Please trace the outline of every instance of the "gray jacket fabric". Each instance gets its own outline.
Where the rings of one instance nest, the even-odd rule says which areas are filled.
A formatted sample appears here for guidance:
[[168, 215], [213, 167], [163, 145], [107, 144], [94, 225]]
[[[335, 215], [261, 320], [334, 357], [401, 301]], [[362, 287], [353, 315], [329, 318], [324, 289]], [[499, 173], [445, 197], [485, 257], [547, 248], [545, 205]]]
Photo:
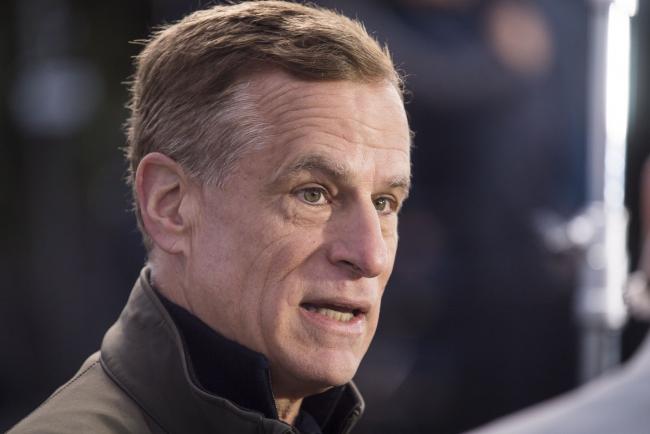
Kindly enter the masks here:
[[650, 335], [644, 342], [633, 359], [623, 367], [572, 392], [524, 411], [497, 421], [471, 432], [470, 434], [628, 434], [650, 434]]
[[[149, 285], [145, 269], [138, 280], [120, 317], [104, 336], [100, 352], [92, 354], [73, 378], [57, 390], [38, 408], [8, 432], [12, 434], [41, 433], [174, 433], [182, 434], [223, 433], [297, 433], [295, 428], [277, 419], [266, 418], [260, 413], [243, 408], [223, 398], [208, 393], [195, 383], [191, 374], [191, 368], [179, 331], [158, 297]], [[363, 400], [353, 383], [348, 383], [330, 417], [322, 427], [323, 433], [348, 433], [360, 417], [364, 408]]]

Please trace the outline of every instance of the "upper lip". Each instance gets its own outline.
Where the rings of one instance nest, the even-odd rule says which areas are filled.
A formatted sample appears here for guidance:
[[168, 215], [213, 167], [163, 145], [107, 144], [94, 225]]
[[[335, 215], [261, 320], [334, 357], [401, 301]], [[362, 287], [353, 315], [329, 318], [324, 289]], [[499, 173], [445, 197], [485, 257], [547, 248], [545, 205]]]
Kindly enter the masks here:
[[339, 297], [322, 297], [320, 298], [310, 298], [303, 301], [300, 305], [309, 305], [338, 308], [364, 314], [368, 313], [373, 304], [370, 301], [365, 299], [358, 299]]

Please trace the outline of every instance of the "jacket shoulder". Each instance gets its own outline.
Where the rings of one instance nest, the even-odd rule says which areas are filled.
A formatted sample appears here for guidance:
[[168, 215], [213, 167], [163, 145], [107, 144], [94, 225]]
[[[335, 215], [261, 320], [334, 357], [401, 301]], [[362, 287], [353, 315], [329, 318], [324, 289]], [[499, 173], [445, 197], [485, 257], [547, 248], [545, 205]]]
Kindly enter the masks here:
[[29, 415], [10, 430], [7, 434], [93, 432], [101, 434], [116, 433], [146, 433], [159, 431], [154, 423], [126, 393], [115, 384], [105, 372], [101, 365], [99, 353], [95, 353], [87, 359], [76, 374], [66, 383], [60, 387], [44, 402]]

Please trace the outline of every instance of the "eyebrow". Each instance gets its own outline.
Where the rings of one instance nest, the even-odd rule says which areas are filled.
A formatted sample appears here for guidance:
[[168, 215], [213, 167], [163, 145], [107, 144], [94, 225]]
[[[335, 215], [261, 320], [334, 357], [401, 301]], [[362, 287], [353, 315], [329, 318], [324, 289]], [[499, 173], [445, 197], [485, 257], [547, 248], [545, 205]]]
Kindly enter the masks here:
[[[273, 176], [271, 184], [275, 184], [281, 180], [295, 176], [304, 171], [318, 171], [340, 182], [349, 182], [352, 177], [352, 173], [346, 165], [319, 154], [310, 154], [302, 156], [287, 166], [282, 167], [278, 169]], [[411, 185], [411, 180], [410, 176], [402, 176], [398, 175], [391, 179], [388, 185], [391, 188], [403, 190], [404, 198], [408, 197]]]
[[406, 200], [409, 195], [411, 187], [411, 176], [395, 176], [391, 181], [389, 185], [391, 189], [399, 189], [403, 191], [404, 196], [402, 200]]
[[344, 164], [336, 162], [322, 155], [316, 154], [303, 155], [286, 167], [282, 167], [278, 170], [273, 178], [275, 180], [294, 176], [303, 171], [319, 171], [335, 179], [344, 181], [351, 179], [351, 174], [348, 168]]

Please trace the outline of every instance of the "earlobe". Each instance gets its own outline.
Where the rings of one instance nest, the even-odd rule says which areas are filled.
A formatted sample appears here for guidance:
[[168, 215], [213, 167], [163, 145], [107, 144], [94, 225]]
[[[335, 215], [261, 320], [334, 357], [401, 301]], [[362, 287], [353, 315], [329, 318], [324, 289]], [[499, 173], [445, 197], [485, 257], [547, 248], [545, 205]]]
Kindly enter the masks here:
[[191, 233], [189, 225], [192, 220], [191, 216], [186, 215], [190, 207], [182, 206], [184, 201], [189, 200], [189, 182], [182, 167], [176, 162], [163, 154], [155, 152], [146, 155], [139, 163], [135, 178], [136, 194], [144, 228], [155, 246], [170, 254], [186, 253], [188, 235]]

